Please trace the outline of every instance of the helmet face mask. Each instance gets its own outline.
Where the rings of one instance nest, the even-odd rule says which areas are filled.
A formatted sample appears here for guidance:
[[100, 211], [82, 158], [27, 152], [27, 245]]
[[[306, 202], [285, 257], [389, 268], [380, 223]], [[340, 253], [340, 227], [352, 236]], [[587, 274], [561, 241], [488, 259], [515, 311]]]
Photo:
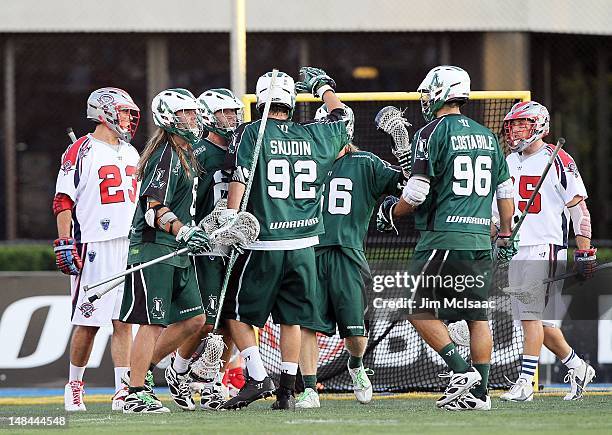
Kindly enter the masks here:
[[243, 123], [244, 115], [244, 105], [241, 101], [237, 99], [231, 91], [223, 88], [209, 90], [200, 95], [198, 99], [201, 104], [214, 114], [213, 124], [207, 129], [221, 136], [227, 140], [230, 139], [237, 126]]
[[118, 88], [107, 87], [99, 89], [91, 93], [87, 102], [87, 118], [97, 123], [101, 123], [111, 130], [121, 139], [129, 143], [134, 136], [138, 127], [140, 118], [140, 109], [136, 105], [128, 93]]
[[455, 102], [459, 102], [463, 103], [469, 99], [470, 89], [470, 77], [466, 71], [456, 66], [447, 66], [446, 65], [432, 68], [418, 88], [421, 95], [421, 105], [422, 113], [426, 122], [429, 122], [436, 118], [436, 114], [446, 103]]
[[[345, 122], [347, 133], [349, 137], [349, 141], [353, 142], [354, 136], [355, 116], [353, 110], [348, 106], [344, 103]], [[316, 111], [314, 119], [318, 121], [326, 118], [329, 114], [326, 104], [322, 104]]]
[[533, 101], [516, 103], [505, 117], [503, 126], [505, 139], [509, 147], [512, 152], [521, 152], [533, 143], [549, 134], [549, 113], [545, 106]]
[[198, 102], [190, 91], [180, 88], [164, 90], [156, 96], [152, 102], [152, 107], [154, 124], [172, 134], [175, 134], [192, 144], [200, 140], [203, 134], [206, 125], [212, 125], [214, 116]]
[[[274, 88], [271, 90], [272, 94], [271, 104], [278, 105], [287, 108], [289, 115], [289, 119], [291, 119], [295, 108], [296, 100], [296, 93], [294, 81], [292, 77], [283, 72], [278, 72]], [[256, 98], [257, 96], [256, 106], [259, 112], [263, 114], [263, 107], [268, 98], [272, 77], [272, 72], [269, 72], [259, 77], [256, 87]]]

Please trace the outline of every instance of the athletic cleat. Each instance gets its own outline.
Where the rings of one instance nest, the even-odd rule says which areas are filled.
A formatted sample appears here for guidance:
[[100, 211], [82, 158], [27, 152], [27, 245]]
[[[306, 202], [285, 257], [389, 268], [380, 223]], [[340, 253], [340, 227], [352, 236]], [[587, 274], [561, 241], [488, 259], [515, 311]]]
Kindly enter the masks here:
[[564, 378], [564, 382], [569, 382], [571, 388], [569, 393], [564, 396], [564, 400], [578, 400], [582, 399], [587, 386], [595, 377], [596, 375], [595, 369], [589, 364], [584, 361], [578, 369], [570, 369]]
[[178, 374], [173, 368], [172, 363], [165, 369], [165, 378], [168, 384], [170, 395], [177, 406], [184, 410], [192, 411], [195, 410], [195, 403], [192, 396], [189, 384], [190, 381], [189, 372], [182, 374]]
[[65, 385], [64, 399], [65, 403], [65, 410], [70, 412], [79, 411], [86, 411], [85, 405], [83, 401], [84, 389], [84, 383], [81, 381], [74, 380], [76, 381], [71, 381]]
[[274, 394], [275, 388], [273, 381], [268, 376], [261, 381], [257, 381], [247, 376], [246, 383], [237, 395], [223, 404], [222, 409], [239, 409], [247, 406], [254, 401], [264, 398], [270, 397]]
[[320, 402], [318, 393], [314, 389], [310, 388], [306, 388], [298, 397], [295, 404], [295, 408], [300, 409], [307, 409], [320, 408]]
[[124, 387], [120, 389], [116, 391], [116, 392], [112, 398], [112, 411], [122, 411], [124, 405], [125, 399], [129, 393], [128, 391], [128, 387]]
[[455, 400], [450, 402], [443, 406], [444, 410], [455, 411], [489, 411], [491, 408], [491, 401], [490, 396], [486, 395], [485, 396], [484, 400], [480, 398], [474, 396], [471, 392], [467, 392], [467, 393], [459, 397]]
[[364, 369], [363, 365], [355, 369], [350, 368], [347, 364], [349, 374], [353, 383], [353, 390], [357, 400], [361, 403], [365, 404], [369, 403], [372, 399], [372, 385], [368, 377], [368, 374], [373, 375], [373, 371]]
[[512, 384], [511, 388], [500, 396], [500, 399], [504, 401], [522, 402], [531, 401], [533, 400], [534, 391], [533, 384], [528, 381], [527, 379], [519, 377], [517, 381]]
[[205, 383], [200, 393], [200, 406], [202, 410], [211, 410], [215, 411], [220, 409], [227, 399], [225, 395], [226, 387], [220, 382], [213, 382], [209, 383]]
[[450, 380], [443, 394], [436, 402], [437, 407], [442, 407], [466, 393], [474, 386], [480, 383], [482, 379], [481, 375], [473, 366], [465, 373], [459, 373], [453, 374], [453, 372], [441, 374], [438, 376], [444, 378], [448, 377]]
[[[154, 381], [152, 370], [148, 370], [145, 376], [144, 389], [152, 398], [158, 402], [161, 407], [162, 403], [156, 395], [154, 391], [155, 386]], [[122, 383], [127, 387], [131, 386], [130, 385], [130, 371], [128, 370], [121, 378]]]
[[129, 394], [125, 398], [123, 410], [123, 413], [168, 413], [171, 411], [166, 407], [165, 407], [157, 400], [152, 397], [151, 394], [146, 391], [140, 391], [138, 392]]
[[295, 411], [296, 406], [296, 402], [293, 391], [283, 387], [279, 387], [275, 392], [276, 396], [276, 401], [272, 404], [271, 409], [274, 410], [290, 410]]

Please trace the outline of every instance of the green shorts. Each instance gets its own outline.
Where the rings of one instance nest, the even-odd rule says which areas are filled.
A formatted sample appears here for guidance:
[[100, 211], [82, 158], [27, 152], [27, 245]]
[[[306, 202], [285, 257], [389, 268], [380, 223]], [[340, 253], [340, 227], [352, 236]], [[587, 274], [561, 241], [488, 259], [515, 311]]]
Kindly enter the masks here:
[[353, 249], [336, 246], [316, 248], [317, 282], [315, 304], [316, 313], [314, 330], [330, 336], [336, 333], [336, 324], [341, 338], [353, 336], [367, 336], [367, 329], [365, 319], [365, 310], [367, 306], [367, 298], [366, 289], [372, 280], [369, 265], [363, 252]]
[[206, 315], [206, 324], [210, 325], [214, 325], [217, 316], [219, 296], [225, 275], [226, 269], [225, 259], [218, 256], [195, 256], [195, 267], [198, 285], [202, 301]]
[[458, 250], [431, 249], [414, 252], [409, 268], [409, 274], [419, 280], [417, 285], [408, 290], [407, 298], [411, 299], [409, 310], [410, 315], [426, 312], [433, 312], [437, 318], [444, 320], [487, 320], [488, 309], [493, 307], [488, 299], [491, 279], [492, 258], [490, 250], [478, 250], [474, 251]]
[[[126, 276], [125, 287], [120, 316], [121, 321], [134, 324], [152, 324], [165, 326], [203, 314], [202, 302], [197, 284], [194, 268], [188, 267], [184, 268], [166, 264], [158, 263]], [[138, 264], [134, 264], [127, 267], [132, 267]]]
[[313, 301], [316, 283], [316, 270], [314, 246], [302, 249], [286, 251], [248, 251], [238, 257], [231, 274], [222, 313], [224, 319], [234, 319], [256, 327], [263, 327], [271, 313], [274, 322], [278, 324], [305, 326], [309, 328], [313, 327], [314, 306]]

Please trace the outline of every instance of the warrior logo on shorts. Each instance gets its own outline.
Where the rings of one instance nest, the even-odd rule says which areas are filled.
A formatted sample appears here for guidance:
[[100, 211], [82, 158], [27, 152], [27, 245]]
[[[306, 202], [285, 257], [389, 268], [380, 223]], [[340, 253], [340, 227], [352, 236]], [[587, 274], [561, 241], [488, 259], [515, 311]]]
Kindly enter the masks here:
[[79, 306], [79, 309], [82, 313], [85, 318], [90, 318], [95, 310], [96, 309], [92, 303], [88, 302], [85, 302]]
[[96, 252], [94, 251], [89, 251], [88, 254], [89, 262], [93, 262], [96, 256]]
[[163, 309], [163, 300], [159, 298], [155, 297], [154, 299], [153, 297], [153, 308], [151, 309], [151, 313], [153, 318], [161, 319], [165, 316], [165, 311]]

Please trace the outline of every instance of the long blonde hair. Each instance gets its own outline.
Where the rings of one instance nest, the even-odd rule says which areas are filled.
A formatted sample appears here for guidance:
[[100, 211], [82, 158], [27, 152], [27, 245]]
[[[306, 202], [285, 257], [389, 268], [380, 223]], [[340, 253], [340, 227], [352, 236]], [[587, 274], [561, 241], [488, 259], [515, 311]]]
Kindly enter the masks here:
[[191, 145], [186, 148], [181, 147], [176, 144], [171, 134], [162, 128], [157, 128], [154, 135], [148, 141], [140, 157], [137, 169], [138, 179], [142, 180], [147, 162], [148, 162], [152, 155], [162, 144], [169, 143], [178, 156], [180, 163], [188, 177], [192, 178], [201, 172], [201, 168], [193, 152]]

